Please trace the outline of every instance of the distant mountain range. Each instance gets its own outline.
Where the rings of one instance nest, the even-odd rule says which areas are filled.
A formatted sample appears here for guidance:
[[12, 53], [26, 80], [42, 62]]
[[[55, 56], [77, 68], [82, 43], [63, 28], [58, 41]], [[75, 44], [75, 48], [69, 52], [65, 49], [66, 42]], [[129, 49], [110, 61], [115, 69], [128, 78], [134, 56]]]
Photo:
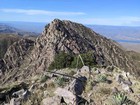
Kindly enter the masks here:
[[30, 32], [41, 33], [43, 31], [44, 27], [46, 24], [47, 23], [35, 22], [10, 22], [12, 21], [8, 22], [7, 21], [5, 22], [0, 22], [2, 24], [4, 24], [9, 26], [14, 27], [21, 30]]
[[135, 43], [140, 43], [140, 27], [136, 27], [122, 26], [113, 26], [97, 25], [88, 25], [88, 27], [101, 34], [102, 35], [103, 35], [118, 42], [122, 42]]
[[[124, 26], [114, 26], [98, 25], [85, 25], [88, 27], [92, 29], [96, 32], [106, 37], [114, 40], [118, 42], [136, 43], [140, 43], [140, 27], [136, 27]], [[1, 23], [0, 25], [2, 24], [6, 25], [11, 26], [10, 29], [10, 30], [5, 30], [10, 32], [11, 28], [13, 30], [11, 31], [15, 31], [15, 30], [20, 33], [24, 33], [20, 31], [22, 30], [26, 32], [37, 33], [41, 33], [43, 31], [44, 27], [46, 24], [47, 23], [35, 22], [0, 22]], [[15, 28], [13, 28], [12, 27], [16, 27]], [[9, 27], [7, 28], [9, 29]], [[16, 28], [17, 28], [17, 29], [15, 29]], [[17, 30], [18, 29], [20, 29], [18, 30]]]
[[0, 23], [0, 34], [10, 34], [19, 35], [26, 36], [30, 35], [28, 36], [33, 35], [39, 35], [39, 33], [28, 31], [21, 30], [23, 29], [20, 27], [15, 28], [14, 26], [11, 26], [5, 23]]

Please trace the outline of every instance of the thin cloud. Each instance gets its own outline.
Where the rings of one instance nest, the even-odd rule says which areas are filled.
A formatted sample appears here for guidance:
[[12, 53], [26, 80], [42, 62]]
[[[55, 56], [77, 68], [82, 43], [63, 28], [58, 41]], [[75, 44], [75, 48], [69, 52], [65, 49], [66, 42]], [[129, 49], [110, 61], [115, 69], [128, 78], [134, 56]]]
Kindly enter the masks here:
[[123, 17], [108, 18], [88, 18], [74, 19], [74, 21], [83, 23], [84, 24], [91, 24], [106, 25], [117, 25], [124, 26], [122, 25], [127, 26], [139, 26], [140, 24], [140, 17], [123, 16]]
[[30, 10], [22, 9], [0, 9], [0, 11], [10, 13], [17, 13], [31, 15], [54, 15], [52, 16], [59, 15], [85, 15], [85, 13], [83, 12], [64, 12], [52, 11], [42, 10], [38, 10], [28, 9]]

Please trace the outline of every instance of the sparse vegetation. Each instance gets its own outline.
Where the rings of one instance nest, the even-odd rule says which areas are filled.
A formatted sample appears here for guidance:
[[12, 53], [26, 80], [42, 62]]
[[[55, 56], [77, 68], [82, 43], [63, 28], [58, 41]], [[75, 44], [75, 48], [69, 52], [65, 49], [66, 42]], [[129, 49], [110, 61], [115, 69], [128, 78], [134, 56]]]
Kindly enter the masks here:
[[62, 87], [66, 84], [67, 80], [63, 77], [58, 77], [56, 80], [56, 84], [61, 87]]
[[93, 88], [93, 81], [89, 80], [86, 85], [86, 89], [85, 87], [86, 92], [88, 92], [92, 90]]

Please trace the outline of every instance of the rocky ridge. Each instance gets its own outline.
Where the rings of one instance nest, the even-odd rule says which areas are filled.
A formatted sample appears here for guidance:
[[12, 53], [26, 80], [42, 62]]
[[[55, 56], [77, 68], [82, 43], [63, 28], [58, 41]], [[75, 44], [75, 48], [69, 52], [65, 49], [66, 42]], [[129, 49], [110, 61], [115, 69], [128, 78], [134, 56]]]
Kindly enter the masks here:
[[35, 48], [32, 53], [32, 57], [35, 65], [36, 65], [36, 69], [41, 69], [37, 71], [41, 71], [46, 70], [46, 69], [53, 60], [56, 53], [63, 51], [67, 53], [71, 53], [78, 54], [84, 53], [90, 51], [92, 51], [94, 55], [93, 57], [98, 65], [105, 66], [110, 65], [114, 65], [121, 68], [134, 74], [139, 74], [137, 68], [133, 62], [125, 52], [125, 51], [122, 50], [117, 43], [102, 36], [101, 36], [95, 32], [88, 28], [87, 28], [81, 24], [76, 23], [69, 21], [63, 21], [56, 19], [53, 21], [45, 27], [45, 29], [42, 34], [42, 35], [38, 37], [36, 41]]

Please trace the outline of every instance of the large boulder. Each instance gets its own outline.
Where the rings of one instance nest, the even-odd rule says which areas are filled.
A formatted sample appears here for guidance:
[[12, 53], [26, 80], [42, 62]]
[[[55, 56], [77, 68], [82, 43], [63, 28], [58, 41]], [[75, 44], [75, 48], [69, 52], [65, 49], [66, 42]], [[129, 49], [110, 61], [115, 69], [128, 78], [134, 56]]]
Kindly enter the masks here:
[[61, 103], [61, 98], [59, 97], [53, 96], [55, 97], [48, 97], [43, 99], [41, 103], [43, 104], [41, 105], [60, 105]]
[[70, 84], [69, 87], [69, 92], [70, 90], [73, 94], [77, 95], [81, 95], [85, 89], [85, 87], [87, 79], [86, 77], [81, 76], [79, 77], [78, 78], [73, 80]]
[[66, 89], [61, 88], [57, 88], [55, 92], [54, 92], [56, 96], [58, 96], [63, 97], [64, 101], [69, 105], [70, 104], [74, 104], [74, 103], [76, 100], [76, 96], [71, 92]]

